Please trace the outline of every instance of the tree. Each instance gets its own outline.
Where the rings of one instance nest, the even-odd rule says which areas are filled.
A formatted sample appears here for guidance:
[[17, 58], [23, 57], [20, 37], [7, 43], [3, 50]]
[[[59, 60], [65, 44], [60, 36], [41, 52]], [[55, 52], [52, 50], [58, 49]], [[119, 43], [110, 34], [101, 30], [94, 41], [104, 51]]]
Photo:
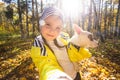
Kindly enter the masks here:
[[41, 13], [43, 10], [43, 0], [41, 0]]
[[36, 9], [36, 13], [37, 23], [37, 28], [39, 32], [39, 20], [38, 9], [38, 4], [37, 0], [35, 0]]
[[19, 20], [20, 24], [19, 22], [21, 34], [21, 38], [25, 38], [24, 33], [24, 31], [22, 23], [22, 15], [21, 11], [20, 0], [18, 0], [17, 4], [18, 2], [18, 8]]
[[[96, 37], [100, 37], [100, 39], [102, 42], [104, 42], [104, 39], [102, 33], [101, 33], [101, 25], [100, 24], [101, 21], [100, 21], [102, 16], [100, 14], [103, 14], [101, 13], [101, 0], [98, 1], [98, 3], [95, 3], [95, 1], [94, 0], [91, 0], [93, 4], [93, 9], [94, 9], [94, 25], [93, 25], [93, 28], [96, 31], [95, 34], [96, 34]], [[99, 4], [98, 3], [99, 3]], [[98, 6], [97, 6], [98, 5]]]
[[34, 38], [35, 30], [35, 17], [34, 12], [35, 14], [34, 5], [34, 0], [32, 0], [32, 23], [33, 33], [32, 34]]
[[5, 11], [5, 15], [7, 19], [13, 19], [13, 11], [12, 6], [11, 8], [9, 4], [6, 8], [7, 11]]
[[90, 5], [89, 12], [88, 25], [88, 29], [86, 30], [90, 31], [92, 26], [92, 1], [90, 1]]
[[29, 32], [28, 19], [28, 0], [26, 0], [26, 35], [27, 33], [26, 38], [29, 37]]
[[[118, 5], [117, 13], [116, 18], [116, 23], [115, 27], [116, 25], [115, 29], [114, 36], [118, 36], [120, 33], [120, 28], [119, 25], [120, 27], [119, 22], [120, 17], [119, 19], [120, 13], [120, 0], [119, 0]], [[118, 32], [118, 30], [119, 30], [119, 31]]]

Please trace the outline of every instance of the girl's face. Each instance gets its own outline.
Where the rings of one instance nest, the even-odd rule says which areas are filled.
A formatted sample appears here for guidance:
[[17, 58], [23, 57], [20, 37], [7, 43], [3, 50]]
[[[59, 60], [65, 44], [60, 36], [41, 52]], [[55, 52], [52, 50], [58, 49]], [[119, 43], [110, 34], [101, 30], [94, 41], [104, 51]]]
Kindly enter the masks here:
[[45, 19], [45, 25], [41, 27], [41, 33], [44, 38], [48, 41], [54, 40], [59, 34], [62, 28], [62, 21], [59, 17], [54, 15], [55, 16], [50, 16]]

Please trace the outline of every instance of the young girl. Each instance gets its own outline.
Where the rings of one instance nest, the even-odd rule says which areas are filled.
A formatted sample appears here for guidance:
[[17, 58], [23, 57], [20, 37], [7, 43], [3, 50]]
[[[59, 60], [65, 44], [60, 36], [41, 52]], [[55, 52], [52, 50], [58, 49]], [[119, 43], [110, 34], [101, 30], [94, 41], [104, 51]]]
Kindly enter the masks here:
[[[39, 71], [40, 79], [41, 80], [81, 80], [79, 72], [76, 68], [73, 61], [72, 60], [76, 59], [76, 55], [74, 58], [74, 53], [71, 60], [68, 53], [69, 51], [68, 52], [67, 41], [62, 38], [59, 36], [63, 26], [63, 15], [60, 10], [54, 7], [47, 7], [49, 8], [45, 8], [40, 18], [40, 22], [39, 20], [40, 26], [40, 31], [41, 35], [40, 35], [35, 38], [34, 45], [32, 47], [31, 51], [31, 55], [32, 59]], [[68, 48], [71, 49], [71, 54], [73, 50], [74, 49], [76, 48], [73, 45], [72, 47]], [[74, 51], [79, 54], [77, 51], [79, 50], [75, 50]]]

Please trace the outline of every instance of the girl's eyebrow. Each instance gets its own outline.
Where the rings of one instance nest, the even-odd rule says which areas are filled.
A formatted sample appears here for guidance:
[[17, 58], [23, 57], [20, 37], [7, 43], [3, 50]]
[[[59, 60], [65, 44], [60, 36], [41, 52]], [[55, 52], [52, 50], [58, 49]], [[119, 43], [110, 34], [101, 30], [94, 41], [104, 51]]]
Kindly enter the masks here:
[[47, 25], [51, 25], [51, 23], [50, 22], [46, 22]]

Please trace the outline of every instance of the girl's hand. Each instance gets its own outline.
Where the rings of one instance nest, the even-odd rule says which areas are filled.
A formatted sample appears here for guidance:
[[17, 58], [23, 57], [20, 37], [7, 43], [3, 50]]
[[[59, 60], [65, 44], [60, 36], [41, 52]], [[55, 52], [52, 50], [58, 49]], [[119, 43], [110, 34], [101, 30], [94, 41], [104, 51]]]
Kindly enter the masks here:
[[56, 80], [73, 80], [67, 76], [61, 76]]
[[57, 69], [55, 70], [53, 70], [49, 72], [47, 78], [48, 76], [47, 80], [74, 80], [72, 78], [65, 73]]

